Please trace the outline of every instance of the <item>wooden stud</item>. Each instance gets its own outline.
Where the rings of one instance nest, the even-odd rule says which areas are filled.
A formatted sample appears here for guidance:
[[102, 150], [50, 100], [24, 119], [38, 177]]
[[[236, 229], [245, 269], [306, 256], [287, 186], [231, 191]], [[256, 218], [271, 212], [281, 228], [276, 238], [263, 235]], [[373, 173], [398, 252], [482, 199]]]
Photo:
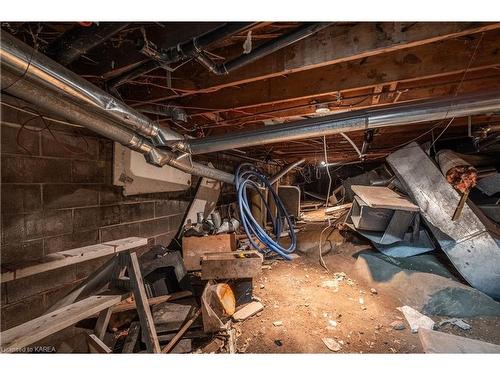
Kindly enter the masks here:
[[122, 352], [123, 353], [133, 353], [135, 347], [139, 336], [141, 327], [140, 322], [134, 321], [136, 322], [132, 322], [128, 331], [128, 334], [123, 347]]
[[95, 334], [90, 334], [86, 336], [86, 337], [90, 352], [93, 353], [108, 354], [112, 353], [112, 351], [108, 346], [104, 344], [102, 340], [98, 338]]
[[100, 312], [99, 316], [97, 320], [96, 325], [94, 329], [95, 335], [101, 340], [103, 340], [109, 323], [110, 318], [112, 314], [112, 307], [109, 308]]
[[[455, 22], [441, 23], [438, 28], [435, 23], [423, 22], [409, 24], [389, 22], [365, 23], [361, 22], [355, 25], [336, 25], [327, 28], [310, 37], [293, 44], [242, 68], [229, 75], [217, 76], [209, 72], [202, 71], [196, 74], [198, 78], [194, 86], [200, 87], [207, 90], [212, 96], [215, 91], [229, 87], [235, 87], [253, 82], [329, 66], [345, 62], [416, 47], [444, 40], [453, 39], [463, 36], [482, 32], [486, 32], [500, 28], [500, 23], [473, 23]], [[134, 86], [134, 91], [130, 90], [128, 99], [143, 100], [145, 95], [150, 98], [152, 102], [162, 101], [173, 97], [165, 95], [165, 89], [146, 87], [152, 94]], [[193, 90], [193, 83], [190, 81], [184, 96], [196, 94], [196, 89]], [[176, 84], [176, 88], [183, 88]]]
[[138, 259], [136, 253], [130, 253], [128, 256], [129, 260], [129, 264], [127, 265], [129, 276], [133, 286], [133, 292], [142, 328], [145, 336], [147, 351], [154, 353], [160, 353], [161, 351], [150, 308], [148, 304], [148, 299], [145, 290]]
[[378, 85], [373, 88], [373, 90], [372, 103], [372, 105], [376, 105], [379, 104], [381, 96], [381, 93], [383, 89], [383, 85]]
[[[426, 45], [402, 50], [351, 62], [347, 64], [340, 64], [299, 72], [286, 77], [277, 77], [250, 83], [245, 86], [244, 90], [231, 87], [214, 92], [209, 95], [196, 95], [178, 101], [184, 105], [195, 106], [200, 108], [239, 109], [245, 109], [256, 106], [269, 105], [300, 99], [310, 99], [318, 96], [333, 95], [339, 91], [356, 90], [372, 87], [376, 85], [388, 85], [394, 82], [400, 82], [427, 78], [432, 79], [462, 72], [466, 69], [471, 53], [470, 49], [465, 47], [462, 40], [448, 40], [432, 45]], [[468, 72], [498, 66], [498, 59], [497, 52], [500, 47], [499, 31], [485, 35]], [[440, 51], [441, 59], [436, 59], [436, 50]]]

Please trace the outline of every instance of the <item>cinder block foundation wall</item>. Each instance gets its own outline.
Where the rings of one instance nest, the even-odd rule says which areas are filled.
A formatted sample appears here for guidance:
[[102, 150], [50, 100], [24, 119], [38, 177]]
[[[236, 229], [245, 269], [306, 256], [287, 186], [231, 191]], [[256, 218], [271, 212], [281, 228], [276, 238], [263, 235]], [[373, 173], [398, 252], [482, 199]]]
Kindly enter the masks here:
[[[112, 169], [113, 143], [109, 140], [98, 137], [88, 131], [49, 121], [45, 123], [38, 117], [1, 105], [1, 258], [2, 266], [40, 258], [51, 253], [132, 236], [148, 237], [150, 245], [159, 244], [167, 245], [176, 234], [191, 199], [192, 189], [184, 192], [153, 194], [123, 198], [120, 188], [112, 185]], [[105, 258], [1, 284], [1, 330], [8, 329], [42, 314], [77, 283], [102, 264]], [[32, 109], [25, 103], [3, 96], [1, 101]], [[148, 250], [149, 246], [138, 250], [140, 255]]]

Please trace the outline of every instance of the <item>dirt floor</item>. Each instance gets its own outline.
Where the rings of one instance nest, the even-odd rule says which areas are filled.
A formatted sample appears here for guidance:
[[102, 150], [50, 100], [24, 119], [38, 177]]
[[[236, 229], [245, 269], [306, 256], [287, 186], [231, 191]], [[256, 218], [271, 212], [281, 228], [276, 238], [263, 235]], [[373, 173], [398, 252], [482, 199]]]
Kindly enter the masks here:
[[[263, 311], [243, 322], [235, 324], [237, 331], [237, 350], [241, 353], [332, 353], [322, 339], [333, 339], [340, 345], [334, 349], [340, 353], [421, 353], [422, 349], [417, 333], [412, 333], [402, 314], [396, 308], [401, 305], [390, 296], [371, 288], [355, 279], [350, 272], [355, 260], [354, 254], [368, 246], [342, 243], [343, 239], [337, 231], [331, 233], [327, 242], [335, 250], [324, 256], [329, 272], [319, 264], [317, 245], [322, 226], [310, 226], [299, 238], [298, 248], [305, 252], [291, 262], [280, 260], [265, 262], [261, 277], [254, 280], [254, 294], [265, 306]], [[464, 319], [473, 327], [468, 331], [464, 331], [457, 327], [448, 325], [441, 327], [441, 331], [500, 344], [500, 318], [483, 318]], [[338, 287], [332, 287], [328, 281], [336, 278], [340, 279]], [[397, 330], [390, 325], [400, 325], [404, 324], [404, 329]], [[437, 323], [445, 317], [432, 317]]]

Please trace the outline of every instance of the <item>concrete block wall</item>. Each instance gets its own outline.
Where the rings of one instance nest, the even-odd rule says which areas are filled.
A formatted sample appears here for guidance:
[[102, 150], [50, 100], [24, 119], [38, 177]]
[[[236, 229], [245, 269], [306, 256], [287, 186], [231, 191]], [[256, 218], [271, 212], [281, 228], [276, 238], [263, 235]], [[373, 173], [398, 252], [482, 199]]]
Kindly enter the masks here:
[[[148, 237], [149, 245], [156, 244], [168, 245], [176, 233], [191, 199], [192, 189], [183, 192], [152, 194], [130, 197], [123, 197], [120, 187], [112, 186], [112, 169], [113, 143], [85, 130], [50, 121], [44, 123], [39, 117], [1, 105], [1, 266], [37, 259], [55, 252], [132, 236]], [[1, 284], [1, 329], [5, 330], [42, 314], [77, 283], [102, 264], [107, 259], [99, 259], [30, 277]], [[6, 102], [25, 108], [26, 104], [11, 99]], [[148, 246], [137, 250], [140, 255], [148, 250]], [[2, 103], [8, 98], [2, 97]]]

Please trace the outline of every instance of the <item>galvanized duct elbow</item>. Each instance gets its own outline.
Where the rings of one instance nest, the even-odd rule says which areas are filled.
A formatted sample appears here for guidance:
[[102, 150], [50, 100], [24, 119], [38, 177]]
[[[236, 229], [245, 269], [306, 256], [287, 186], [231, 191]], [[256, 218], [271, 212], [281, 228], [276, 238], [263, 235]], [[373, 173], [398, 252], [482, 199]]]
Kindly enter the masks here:
[[150, 139], [156, 145], [166, 145], [168, 141], [182, 139], [181, 135], [172, 130], [162, 128], [146, 116], [138, 112], [81, 77], [60, 65], [56, 62], [5, 32], [1, 32], [0, 57], [2, 66], [8, 68], [19, 76], [17, 78], [29, 78], [42, 86], [55, 91], [73, 101], [93, 110], [97, 109], [104, 115], [133, 130], [141, 135]]
[[159, 167], [168, 165], [193, 175], [215, 179], [224, 182], [234, 184], [234, 175], [194, 162], [189, 163], [187, 160], [179, 161], [173, 152], [157, 148], [147, 139], [126, 128], [122, 127], [110, 120], [83, 108], [67, 99], [59, 93], [49, 91], [27, 78], [21, 79], [14, 73], [7, 69], [2, 69], [1, 81], [2, 89], [8, 93], [33, 104], [41, 109], [59, 116], [77, 124], [82, 125], [98, 134], [117, 142], [135, 151], [142, 153], [148, 162]]
[[174, 105], [170, 105], [164, 106], [165, 105], [145, 104], [147, 105], [142, 105], [135, 108], [142, 113], [156, 114], [157, 115], [164, 116], [168, 118], [175, 122], [181, 122], [186, 123], [188, 119], [187, 118], [187, 114], [185, 110], [181, 108]]

